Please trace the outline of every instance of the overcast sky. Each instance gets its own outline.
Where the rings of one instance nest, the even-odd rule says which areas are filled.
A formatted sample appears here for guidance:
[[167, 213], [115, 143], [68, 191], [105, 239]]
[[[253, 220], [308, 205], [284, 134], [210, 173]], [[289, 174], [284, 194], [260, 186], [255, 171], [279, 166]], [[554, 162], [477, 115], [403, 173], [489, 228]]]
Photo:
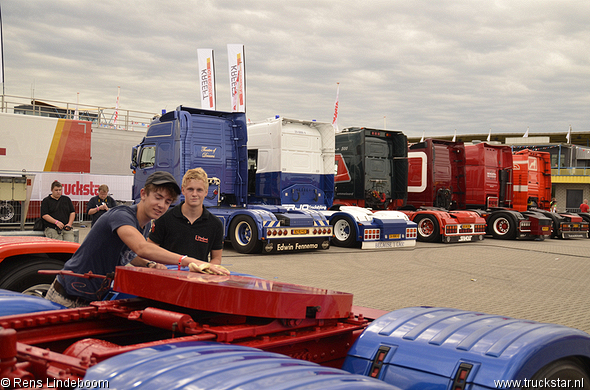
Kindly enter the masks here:
[[120, 107], [156, 113], [182, 105], [199, 106], [197, 51], [201, 47], [215, 50], [217, 109], [230, 110], [227, 44], [245, 44], [247, 117], [255, 122], [277, 114], [296, 119], [332, 121], [338, 81], [340, 85], [338, 127], [361, 126], [402, 130], [409, 136], [465, 134], [482, 133], [525, 132], [566, 131], [571, 123], [573, 131], [590, 131], [590, 0], [457, 0], [390, 0], [384, 1], [328, 0], [210, 0], [193, 1], [115, 0], [0, 0], [3, 26], [6, 94], [75, 102], [77, 91], [83, 104], [114, 106], [120, 85]]

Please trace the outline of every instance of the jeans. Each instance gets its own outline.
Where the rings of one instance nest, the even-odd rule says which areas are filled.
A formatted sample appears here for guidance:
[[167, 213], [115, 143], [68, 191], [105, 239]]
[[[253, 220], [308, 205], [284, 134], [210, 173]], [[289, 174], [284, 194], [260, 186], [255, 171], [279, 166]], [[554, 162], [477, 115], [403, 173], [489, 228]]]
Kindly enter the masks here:
[[47, 292], [45, 299], [49, 300], [56, 303], [60, 304], [68, 308], [72, 308], [88, 306], [88, 302], [81, 299], [75, 299], [77, 300], [70, 299], [58, 293], [55, 289], [54, 284], [56, 283], [54, 279], [54, 281]]

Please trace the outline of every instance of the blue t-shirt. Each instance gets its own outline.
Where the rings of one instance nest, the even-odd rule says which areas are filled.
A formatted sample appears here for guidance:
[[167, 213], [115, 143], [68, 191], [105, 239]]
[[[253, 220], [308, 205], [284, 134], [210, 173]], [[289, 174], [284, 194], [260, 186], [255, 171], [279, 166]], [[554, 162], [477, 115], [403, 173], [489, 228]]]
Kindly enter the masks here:
[[[65, 263], [64, 270], [70, 270], [81, 275], [90, 271], [95, 274], [104, 275], [114, 272], [117, 266], [125, 265], [134, 257], [126, 255], [130, 250], [117, 234], [117, 229], [122, 226], [129, 225], [135, 227], [140, 233], [145, 234], [137, 219], [137, 206], [126, 206], [122, 205], [114, 208], [97, 220], [81, 245], [71, 258]], [[64, 275], [58, 275], [58, 282], [64, 286], [67, 294], [89, 300], [100, 300], [109, 289], [109, 285], [104, 286], [105, 279], [94, 278], [90, 279]]]

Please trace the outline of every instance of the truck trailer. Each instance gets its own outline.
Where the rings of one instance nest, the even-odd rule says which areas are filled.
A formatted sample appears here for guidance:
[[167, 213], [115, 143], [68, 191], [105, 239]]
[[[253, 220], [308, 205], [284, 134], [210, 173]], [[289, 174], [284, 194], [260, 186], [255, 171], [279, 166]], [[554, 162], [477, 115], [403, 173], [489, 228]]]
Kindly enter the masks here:
[[[112, 280], [112, 290], [103, 301], [92, 302], [89, 306], [67, 309], [44, 299], [0, 290], [0, 368], [1, 388], [48, 388], [185, 389], [426, 389], [445, 390], [555, 387], [588, 388], [590, 381], [590, 335], [574, 328], [456, 309], [432, 307], [409, 307], [390, 312], [354, 306], [352, 294], [239, 275], [224, 276], [134, 267], [117, 267]], [[84, 274], [80, 278], [101, 277], [94, 274]]]
[[[417, 240], [429, 242], [465, 242], [482, 240], [485, 233], [485, 221], [476, 213], [469, 211], [449, 211], [443, 208], [439, 200], [442, 190], [431, 185], [438, 178], [437, 173], [427, 163], [432, 160], [423, 159], [425, 166], [420, 165], [417, 178], [412, 165], [413, 160], [409, 158], [407, 137], [400, 131], [383, 130], [351, 127], [336, 135], [336, 154], [337, 170], [335, 192], [335, 204], [371, 208], [377, 214], [384, 212], [394, 212], [405, 215], [409, 220], [416, 223]], [[411, 202], [412, 190], [421, 189], [423, 202]]]
[[[87, 212], [85, 206], [91, 197], [98, 194], [98, 185], [107, 184], [114, 199], [123, 202], [131, 201], [131, 190], [132, 178], [128, 166], [130, 148], [138, 143], [145, 134], [145, 126], [129, 126], [118, 128], [108, 127], [97, 119], [97, 108], [83, 114], [84, 110], [80, 108], [78, 118], [74, 118], [74, 109], [67, 112], [34, 99], [33, 105], [22, 105], [14, 107], [12, 112], [0, 112], [0, 155], [2, 163], [0, 167], [0, 227], [18, 229], [20, 224], [31, 224], [39, 217], [41, 200], [51, 193], [51, 183], [57, 179], [63, 186], [63, 195], [69, 196], [73, 202], [77, 213], [81, 216]], [[7, 196], [4, 190], [6, 175], [10, 171], [26, 175], [27, 199], [21, 197]], [[125, 110], [125, 121], [119, 122], [129, 124], [129, 115], [134, 115], [133, 119], [137, 122], [139, 113]], [[149, 114], [141, 113], [143, 118]]]
[[[149, 175], [156, 171], [169, 171], [180, 184], [184, 173], [189, 169], [200, 167], [207, 172], [209, 179], [209, 192], [203, 204], [212, 213], [221, 219], [224, 226], [225, 238], [230, 241], [234, 249], [241, 253], [264, 253], [322, 249], [328, 249], [332, 229], [324, 215], [312, 208], [297, 206], [311, 199], [321, 203], [326, 197], [330, 198], [333, 172], [327, 173], [326, 157], [323, 153], [330, 155], [330, 144], [322, 151], [318, 150], [318, 128], [310, 129], [290, 120], [284, 128], [269, 124], [262, 130], [253, 125], [253, 150], [248, 152], [249, 144], [247, 121], [244, 113], [232, 113], [191, 108], [180, 106], [176, 110], [166, 113], [152, 122], [145, 137], [140, 144], [133, 148], [131, 167], [134, 173], [133, 195], [135, 200], [140, 200], [140, 191]], [[267, 143], [263, 149], [260, 143]]]

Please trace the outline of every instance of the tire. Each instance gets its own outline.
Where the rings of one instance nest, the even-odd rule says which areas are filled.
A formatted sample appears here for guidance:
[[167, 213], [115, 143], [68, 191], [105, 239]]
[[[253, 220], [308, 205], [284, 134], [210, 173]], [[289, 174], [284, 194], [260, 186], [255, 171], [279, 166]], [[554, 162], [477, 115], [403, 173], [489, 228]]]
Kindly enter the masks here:
[[550, 237], [551, 238], [562, 238], [562, 236], [560, 230], [560, 219], [553, 215], [548, 216], [551, 218], [552, 222], [552, 231]]
[[42, 283], [43, 284], [38, 284], [30, 287], [23, 291], [22, 292], [23, 294], [45, 298], [46, 294], [52, 284], [48, 284]]
[[16, 223], [20, 222], [21, 218], [20, 211], [21, 207], [19, 202], [15, 201], [0, 201], [0, 223]]
[[514, 239], [516, 236], [516, 223], [510, 215], [505, 213], [501, 213], [494, 216], [493, 215], [488, 224], [488, 234], [490, 234], [496, 239]]
[[[531, 379], [531, 387], [527, 387], [522, 389], [537, 389], [536, 383], [541, 382], [544, 386], [545, 380], [551, 384], [552, 380], [556, 385], [559, 380], [559, 384], [568, 383], [570, 384], [567, 386], [558, 386], [561, 387], [569, 387], [574, 388], [578, 384], [577, 388], [590, 389], [590, 374], [580, 359], [576, 358], [564, 358], [550, 363], [539, 370]], [[585, 387], [580, 387], [578, 386], [583, 383]]]
[[262, 242], [258, 238], [258, 229], [254, 221], [251, 217], [244, 215], [237, 215], [232, 221], [230, 225], [230, 240], [234, 249], [238, 252], [247, 254], [256, 253], [260, 253], [262, 248]]
[[417, 240], [423, 242], [440, 242], [440, 228], [439, 224], [437, 220], [433, 215], [427, 214], [422, 214], [415, 217], [414, 221], [417, 225], [417, 231], [418, 233]]
[[340, 215], [333, 217], [330, 221], [330, 223], [333, 227], [333, 233], [332, 242], [335, 246], [344, 247], [353, 247], [357, 245], [356, 238], [356, 230], [353, 223], [352, 219], [349, 217]]
[[50, 275], [38, 274], [38, 270], [60, 270], [64, 267], [64, 262], [50, 258], [44, 258], [34, 257], [32, 258], [24, 258], [14, 259], [12, 264], [6, 269], [1, 272], [4, 276], [0, 278], [0, 288], [19, 292], [23, 292], [35, 287], [42, 293], [42, 289], [38, 286], [49, 285], [53, 282], [55, 275]]

